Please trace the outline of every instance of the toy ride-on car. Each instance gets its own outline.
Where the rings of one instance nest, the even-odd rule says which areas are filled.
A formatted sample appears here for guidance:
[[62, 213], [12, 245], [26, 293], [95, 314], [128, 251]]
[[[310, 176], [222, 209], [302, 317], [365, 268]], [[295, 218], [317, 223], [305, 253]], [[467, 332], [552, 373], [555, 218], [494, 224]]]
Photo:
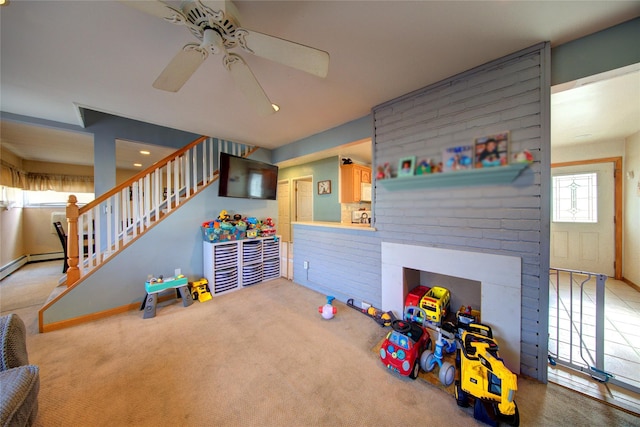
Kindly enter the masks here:
[[464, 407], [469, 406], [469, 398], [474, 399], [474, 418], [491, 425], [497, 426], [501, 422], [513, 426], [519, 426], [519, 413], [514, 397], [517, 386], [517, 377], [504, 364], [498, 353], [498, 345], [489, 326], [480, 324], [469, 324], [458, 343], [456, 362], [459, 374], [455, 382], [455, 397], [458, 405]]
[[392, 329], [385, 338], [380, 348], [380, 358], [387, 368], [404, 376], [408, 376], [412, 379], [417, 378], [420, 368], [420, 356], [426, 350], [431, 348], [431, 341], [429, 333], [422, 325], [410, 321], [402, 320], [394, 320], [391, 325]]

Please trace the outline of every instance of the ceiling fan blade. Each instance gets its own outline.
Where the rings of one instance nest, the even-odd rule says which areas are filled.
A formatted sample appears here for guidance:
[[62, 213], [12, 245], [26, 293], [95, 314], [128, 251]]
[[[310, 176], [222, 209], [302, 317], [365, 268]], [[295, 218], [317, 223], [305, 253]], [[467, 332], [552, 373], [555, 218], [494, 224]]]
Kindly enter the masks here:
[[238, 28], [236, 33], [240, 46], [245, 50], [253, 54], [308, 73], [324, 78], [328, 74], [329, 56], [327, 52], [297, 43], [283, 39], [242, 28]]
[[160, 1], [154, 0], [136, 1], [118, 0], [123, 4], [134, 8], [153, 16], [175, 22], [183, 22], [187, 20], [181, 12]]
[[230, 72], [235, 83], [249, 101], [257, 110], [259, 115], [264, 116], [276, 113], [273, 105], [250, 69], [241, 57], [232, 53], [228, 53], [224, 58], [224, 65]]
[[193, 74], [208, 56], [208, 51], [197, 44], [186, 44], [183, 48], [171, 61], [154, 82], [152, 86], [155, 88], [171, 92], [177, 92]]

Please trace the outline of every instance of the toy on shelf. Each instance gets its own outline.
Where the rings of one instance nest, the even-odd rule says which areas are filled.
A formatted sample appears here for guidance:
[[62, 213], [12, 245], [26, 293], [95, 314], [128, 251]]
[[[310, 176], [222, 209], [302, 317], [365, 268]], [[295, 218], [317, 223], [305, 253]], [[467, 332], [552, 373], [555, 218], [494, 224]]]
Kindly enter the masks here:
[[223, 209], [223, 210], [220, 211], [218, 218], [221, 222], [225, 222], [230, 221], [231, 218], [227, 211]]
[[434, 286], [423, 296], [420, 302], [420, 307], [426, 311], [429, 323], [435, 326], [440, 326], [448, 313], [450, 308], [450, 301], [451, 297], [448, 289], [438, 286]]
[[347, 305], [352, 308], [370, 317], [376, 321], [381, 327], [390, 326], [393, 321], [396, 320], [395, 315], [391, 311], [385, 312], [370, 305], [364, 303], [359, 307], [354, 304], [354, 300], [351, 298], [347, 300]]
[[420, 370], [420, 357], [423, 352], [430, 349], [432, 345], [429, 333], [424, 326], [411, 321], [401, 320], [394, 320], [391, 324], [392, 330], [388, 333], [381, 346], [379, 352], [380, 358], [383, 364], [389, 369], [403, 376], [408, 376], [412, 379], [416, 379]]
[[516, 163], [532, 163], [534, 160], [533, 156], [530, 151], [526, 150], [522, 151], [513, 155], [513, 161]]
[[419, 306], [421, 300], [426, 293], [429, 292], [430, 288], [426, 286], [418, 285], [410, 290], [405, 298], [405, 308], [411, 306]]
[[327, 303], [324, 305], [319, 307], [318, 310], [322, 317], [327, 320], [333, 318], [334, 316], [337, 312], [337, 308], [332, 305], [332, 301], [336, 298], [332, 296], [327, 296]]
[[266, 237], [272, 236], [275, 235], [276, 231], [275, 224], [272, 218], [266, 218], [262, 223], [260, 226], [260, 235]]
[[477, 324], [481, 323], [480, 311], [474, 309], [470, 306], [461, 306], [456, 315], [456, 327], [457, 325], [456, 336], [457, 338], [461, 338], [464, 331], [468, 329], [468, 325], [473, 324], [473, 323]]
[[455, 367], [449, 362], [443, 361], [445, 352], [450, 354], [456, 351], [455, 328], [451, 323], [445, 323], [442, 327], [437, 328], [438, 334], [438, 338], [435, 345], [435, 351], [425, 351], [420, 358], [420, 367], [426, 372], [431, 372], [437, 364], [439, 367], [439, 381], [445, 386], [449, 386], [454, 382], [455, 376]]
[[474, 399], [474, 418], [491, 425], [497, 425], [501, 422], [514, 426], [519, 426], [519, 413], [514, 397], [517, 386], [517, 376], [510, 371], [504, 364], [498, 353], [498, 345], [489, 326], [480, 324], [469, 324], [459, 340], [456, 356], [456, 363], [459, 373], [455, 381], [455, 396], [457, 404], [462, 407], [469, 407], [469, 399]]
[[193, 300], [197, 300], [200, 302], [204, 302], [213, 299], [208, 285], [208, 280], [205, 278], [200, 278], [202, 279], [193, 282], [189, 282], [191, 293]]

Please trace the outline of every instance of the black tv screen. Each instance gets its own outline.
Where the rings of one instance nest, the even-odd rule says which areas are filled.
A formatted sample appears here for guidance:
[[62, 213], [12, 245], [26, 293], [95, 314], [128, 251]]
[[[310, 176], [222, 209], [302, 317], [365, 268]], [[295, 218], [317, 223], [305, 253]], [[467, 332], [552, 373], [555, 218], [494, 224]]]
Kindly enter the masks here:
[[220, 176], [219, 191], [218, 195], [222, 197], [229, 197], [255, 199], [263, 199], [276, 200], [277, 187], [278, 167], [270, 164], [246, 158], [236, 156], [225, 153], [220, 153]]

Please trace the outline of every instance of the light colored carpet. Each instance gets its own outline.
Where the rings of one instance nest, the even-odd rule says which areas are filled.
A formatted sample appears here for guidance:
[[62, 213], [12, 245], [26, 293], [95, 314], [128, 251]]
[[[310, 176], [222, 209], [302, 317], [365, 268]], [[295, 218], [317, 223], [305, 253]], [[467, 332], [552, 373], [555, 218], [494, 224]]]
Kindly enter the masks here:
[[[143, 319], [141, 311], [132, 311], [95, 322], [44, 334], [37, 334], [37, 304], [27, 303], [21, 308], [9, 301], [15, 293], [8, 288], [26, 286], [21, 278], [21, 271], [0, 282], [3, 314], [6, 306], [21, 316], [27, 325], [30, 362], [40, 366], [41, 384], [39, 403], [38, 426], [303, 426], [400, 426], [413, 425], [458, 426], [483, 425], [474, 420], [470, 411], [459, 408], [452, 396], [420, 379], [414, 381], [389, 373], [372, 350], [388, 330], [379, 326], [371, 319], [339, 302], [333, 302], [339, 311], [331, 321], [322, 319], [317, 308], [325, 303], [325, 296], [283, 279], [259, 284], [184, 308], [178, 299], [160, 306], [154, 319]], [[546, 385], [521, 377], [516, 397], [523, 426], [611, 425], [620, 426], [638, 425], [640, 420], [632, 415], [552, 384]], [[51, 291], [56, 287], [58, 276], [46, 286], [47, 278], [40, 282]]]

